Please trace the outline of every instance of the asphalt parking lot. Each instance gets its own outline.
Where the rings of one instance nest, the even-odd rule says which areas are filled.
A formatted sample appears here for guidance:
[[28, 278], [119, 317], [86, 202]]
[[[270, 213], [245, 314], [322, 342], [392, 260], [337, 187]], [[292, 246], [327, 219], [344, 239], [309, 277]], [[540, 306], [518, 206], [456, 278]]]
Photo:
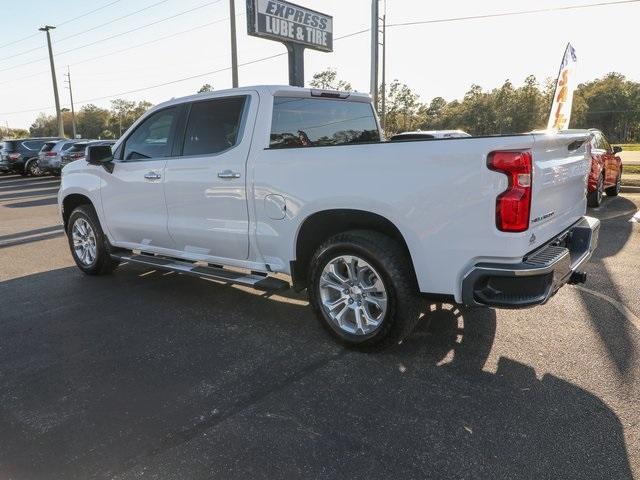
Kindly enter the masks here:
[[156, 478], [160, 479], [235, 478], [541, 478], [623, 479], [640, 477], [640, 224], [629, 221], [640, 208], [640, 193], [606, 200], [593, 214], [602, 220], [600, 245], [588, 269], [589, 278], [585, 287], [565, 286], [547, 305], [524, 311], [467, 310], [445, 304], [425, 306], [426, 316], [412, 337], [394, 349], [375, 355], [343, 350], [326, 335], [309, 310], [303, 295], [274, 295], [126, 265], [107, 277], [87, 277], [75, 268], [57, 216], [57, 179], [0, 176], [0, 479], [31, 479]]

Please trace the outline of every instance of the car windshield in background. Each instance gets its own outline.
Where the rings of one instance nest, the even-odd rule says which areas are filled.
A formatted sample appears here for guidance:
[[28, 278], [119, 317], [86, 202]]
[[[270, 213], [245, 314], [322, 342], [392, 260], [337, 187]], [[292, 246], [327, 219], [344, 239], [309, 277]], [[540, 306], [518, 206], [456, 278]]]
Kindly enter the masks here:
[[82, 151], [87, 147], [88, 143], [86, 142], [82, 142], [80, 143], [76, 143], [71, 146], [68, 150], [69, 153], [78, 152], [78, 151]]
[[13, 141], [4, 141], [2, 145], [2, 149], [7, 151], [14, 150], [17, 142]]
[[341, 100], [314, 99], [287, 97], [275, 97], [274, 102], [270, 142], [270, 148], [281, 148], [338, 145], [380, 141], [380, 136], [371, 104]]

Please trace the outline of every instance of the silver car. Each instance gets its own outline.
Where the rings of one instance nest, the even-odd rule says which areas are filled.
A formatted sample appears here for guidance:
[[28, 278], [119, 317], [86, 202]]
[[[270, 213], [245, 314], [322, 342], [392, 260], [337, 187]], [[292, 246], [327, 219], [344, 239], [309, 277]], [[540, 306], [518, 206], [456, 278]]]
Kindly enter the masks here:
[[38, 155], [38, 166], [41, 173], [49, 173], [60, 174], [61, 168], [61, 159], [63, 154], [77, 142], [85, 142], [88, 140], [82, 139], [65, 139], [63, 140], [46, 142], [43, 146]]

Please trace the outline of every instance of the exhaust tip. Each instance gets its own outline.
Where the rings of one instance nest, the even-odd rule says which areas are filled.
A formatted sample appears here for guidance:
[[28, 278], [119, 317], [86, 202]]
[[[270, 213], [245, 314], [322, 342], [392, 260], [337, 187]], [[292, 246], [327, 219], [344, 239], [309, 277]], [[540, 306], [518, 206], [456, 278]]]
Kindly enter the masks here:
[[586, 282], [587, 274], [586, 272], [576, 271], [571, 274], [571, 275], [568, 282], [570, 284], [583, 284]]

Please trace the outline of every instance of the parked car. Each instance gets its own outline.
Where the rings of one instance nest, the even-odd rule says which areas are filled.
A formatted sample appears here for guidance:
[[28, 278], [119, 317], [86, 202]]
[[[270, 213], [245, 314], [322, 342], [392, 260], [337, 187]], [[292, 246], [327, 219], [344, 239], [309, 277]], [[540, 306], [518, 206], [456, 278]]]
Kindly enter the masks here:
[[586, 216], [585, 186], [590, 164], [588, 149], [589, 133], [532, 134], [435, 141], [383, 142], [370, 96], [359, 93], [334, 92], [285, 86], [262, 86], [225, 90], [175, 99], [154, 107], [137, 120], [113, 146], [88, 146], [86, 162], [72, 162], [64, 168], [58, 200], [73, 259], [81, 270], [89, 275], [109, 274], [121, 261], [269, 290], [288, 288], [290, 283], [273, 274], [288, 273], [296, 290], [307, 289], [311, 306], [326, 329], [347, 345], [369, 348], [397, 343], [410, 333], [427, 298], [473, 306], [520, 308], [545, 303], [563, 284], [583, 282], [587, 276], [581, 270], [596, 246], [600, 221]]
[[86, 142], [86, 139], [64, 139], [62, 140], [48, 142], [43, 145], [38, 156], [38, 167], [41, 174], [50, 173], [55, 175], [59, 175], [61, 170], [61, 163], [62, 155], [65, 153], [75, 144], [82, 141]]
[[622, 160], [617, 154], [621, 152], [622, 148], [618, 146], [611, 146], [606, 137], [601, 131], [594, 129], [589, 130], [593, 135], [591, 141], [591, 168], [588, 180], [587, 200], [590, 207], [598, 207], [601, 203], [605, 192], [609, 196], [617, 196], [620, 191], [622, 171]]
[[50, 137], [44, 138], [34, 138], [14, 139], [4, 140], [0, 161], [0, 170], [18, 173], [25, 175], [36, 175], [38, 172], [37, 165], [38, 153], [46, 141], [55, 140], [56, 142], [59, 138]]
[[110, 146], [114, 144], [116, 140], [89, 140], [85, 141], [80, 141], [75, 143], [62, 154], [61, 157], [60, 167], [61, 169], [69, 163], [76, 160], [84, 159], [87, 146], [95, 146], [106, 145]]
[[406, 140], [423, 139], [433, 139], [456, 138], [460, 138], [471, 137], [471, 135], [461, 130], [437, 130], [423, 131], [419, 130], [417, 131], [405, 132], [394, 135], [389, 139], [392, 141]]

